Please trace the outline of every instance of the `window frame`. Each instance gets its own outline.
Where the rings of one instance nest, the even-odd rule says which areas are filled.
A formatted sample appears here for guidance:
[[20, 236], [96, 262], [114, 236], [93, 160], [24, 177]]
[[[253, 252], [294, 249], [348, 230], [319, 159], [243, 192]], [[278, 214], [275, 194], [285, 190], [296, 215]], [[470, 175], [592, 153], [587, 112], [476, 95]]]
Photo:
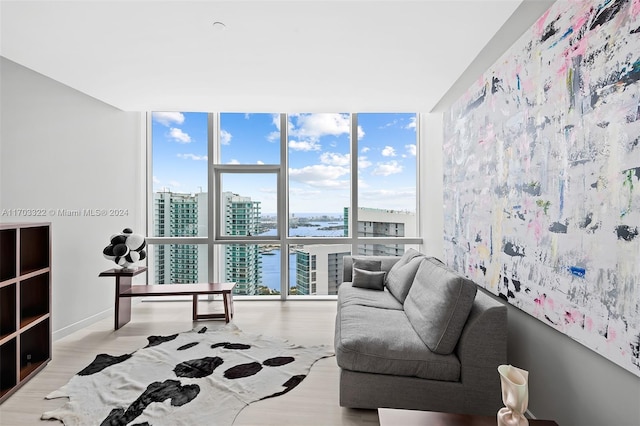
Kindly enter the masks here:
[[[417, 237], [359, 237], [357, 232], [358, 220], [358, 113], [350, 113], [350, 193], [348, 223], [349, 235], [337, 237], [289, 237], [288, 232], [289, 226], [288, 179], [289, 162], [288, 157], [288, 113], [280, 113], [280, 164], [220, 164], [220, 113], [208, 113], [208, 177], [206, 186], [208, 194], [207, 226], [208, 232], [207, 237], [149, 237], [153, 227], [153, 191], [152, 112], [148, 112], [146, 120], [147, 165], [146, 202], [146, 244], [204, 244], [208, 246], [208, 280], [213, 283], [224, 277], [219, 250], [224, 250], [225, 244], [270, 244], [279, 245], [281, 253], [288, 253], [290, 245], [348, 244], [351, 248], [351, 253], [358, 253], [358, 246], [369, 244], [423, 245], [420, 209], [420, 178], [421, 174], [420, 147], [421, 115], [416, 112], [416, 186], [415, 209]], [[276, 174], [277, 186], [277, 236], [233, 236], [223, 235], [221, 228], [223, 224], [222, 208], [221, 175], [227, 173]], [[297, 296], [289, 294], [289, 276], [290, 264], [288, 255], [280, 255], [280, 296], [242, 296], [242, 299], [250, 299], [263, 300], [271, 298], [283, 300], [336, 299], [336, 295]]]

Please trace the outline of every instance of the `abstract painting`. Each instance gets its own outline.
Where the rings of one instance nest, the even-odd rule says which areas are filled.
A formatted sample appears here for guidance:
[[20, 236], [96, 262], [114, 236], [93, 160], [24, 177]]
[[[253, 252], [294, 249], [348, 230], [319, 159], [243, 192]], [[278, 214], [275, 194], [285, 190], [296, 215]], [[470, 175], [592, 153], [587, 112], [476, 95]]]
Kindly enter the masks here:
[[640, 154], [640, 0], [613, 0], [605, 1], [558, 1], [444, 114], [444, 162], [445, 252], [446, 262], [498, 296], [640, 377]]

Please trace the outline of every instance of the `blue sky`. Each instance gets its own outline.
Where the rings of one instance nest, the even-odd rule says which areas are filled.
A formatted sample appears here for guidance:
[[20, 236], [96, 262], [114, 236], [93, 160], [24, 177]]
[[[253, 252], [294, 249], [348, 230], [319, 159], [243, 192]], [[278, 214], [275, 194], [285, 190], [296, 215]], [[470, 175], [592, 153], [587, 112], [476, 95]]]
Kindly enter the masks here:
[[[288, 125], [290, 213], [342, 213], [343, 206], [348, 206], [350, 171], [350, 123], [349, 114], [290, 114]], [[358, 113], [359, 203], [361, 207], [368, 207], [415, 211], [416, 137], [415, 114], [391, 113]], [[155, 112], [153, 116], [152, 131], [153, 159], [153, 191], [168, 189], [174, 192], [192, 193], [207, 190], [207, 113]], [[279, 115], [266, 113], [255, 114], [233, 113], [222, 113], [220, 118], [221, 164], [278, 164], [280, 160], [280, 128]], [[262, 213], [275, 213], [275, 177], [265, 175], [251, 175], [245, 179], [239, 175], [230, 175], [223, 182], [223, 188], [262, 202]]]

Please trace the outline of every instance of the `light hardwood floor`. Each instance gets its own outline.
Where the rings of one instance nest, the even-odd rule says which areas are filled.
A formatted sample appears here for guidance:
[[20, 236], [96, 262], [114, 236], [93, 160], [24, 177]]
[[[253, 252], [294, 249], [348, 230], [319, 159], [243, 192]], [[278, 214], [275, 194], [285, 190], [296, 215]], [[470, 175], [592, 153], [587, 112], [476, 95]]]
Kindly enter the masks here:
[[[135, 303], [132, 312], [132, 321], [117, 331], [113, 331], [113, 317], [109, 317], [53, 343], [53, 359], [38, 375], [28, 382], [0, 406], [0, 424], [4, 426], [45, 425], [62, 423], [40, 421], [41, 413], [62, 406], [64, 400], [44, 400], [46, 395], [63, 385], [75, 374], [92, 361], [98, 353], [117, 355], [131, 352], [146, 345], [148, 335], [165, 335], [188, 330], [203, 325], [213, 328], [223, 325], [225, 321], [191, 321], [191, 303], [187, 301], [146, 301], [141, 303]], [[317, 361], [312, 368], [308, 377], [297, 387], [285, 395], [254, 403], [244, 408], [233, 423], [237, 426], [261, 425], [379, 425], [378, 416], [376, 410], [361, 410], [341, 408], [338, 402], [339, 371], [334, 356]], [[279, 337], [301, 345], [333, 344], [334, 321], [336, 312], [336, 301], [236, 301], [233, 323], [242, 330], [251, 333], [259, 333]], [[199, 312], [217, 312], [221, 310], [221, 301], [200, 301]]]

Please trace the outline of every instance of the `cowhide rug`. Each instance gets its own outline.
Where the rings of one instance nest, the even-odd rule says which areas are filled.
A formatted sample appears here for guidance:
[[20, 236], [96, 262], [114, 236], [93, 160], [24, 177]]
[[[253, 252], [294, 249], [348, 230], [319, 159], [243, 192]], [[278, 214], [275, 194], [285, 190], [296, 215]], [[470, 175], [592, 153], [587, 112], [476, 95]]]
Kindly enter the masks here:
[[70, 400], [58, 409], [43, 413], [42, 420], [59, 419], [67, 426], [83, 425], [231, 425], [239, 412], [252, 402], [281, 395], [291, 390], [301, 382], [317, 360], [334, 355], [332, 349], [327, 346], [302, 347], [268, 336], [245, 334], [234, 326], [207, 332], [206, 328], [167, 336], [151, 336], [147, 346], [132, 353], [118, 356], [98, 354], [93, 362], [77, 374], [64, 386], [48, 395], [47, 399], [66, 397]]

